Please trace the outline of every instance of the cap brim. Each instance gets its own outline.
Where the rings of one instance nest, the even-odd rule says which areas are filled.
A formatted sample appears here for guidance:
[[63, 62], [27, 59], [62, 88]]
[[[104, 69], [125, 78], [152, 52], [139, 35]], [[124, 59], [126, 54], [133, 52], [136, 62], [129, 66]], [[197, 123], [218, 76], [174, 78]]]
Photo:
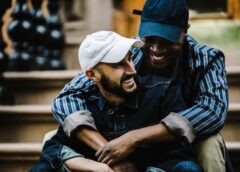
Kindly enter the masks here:
[[139, 36], [142, 38], [150, 36], [158, 36], [166, 39], [172, 42], [178, 42], [180, 38], [181, 34], [183, 31], [183, 29], [182, 28], [171, 25], [164, 24], [155, 22], [143, 22], [145, 21], [141, 22], [139, 32]]
[[122, 37], [114, 46], [104, 57], [101, 61], [101, 62], [108, 63], [117, 63], [121, 61], [122, 61], [129, 51], [131, 47], [139, 48], [143, 46], [143, 42], [141, 40], [137, 39], [131, 39]]

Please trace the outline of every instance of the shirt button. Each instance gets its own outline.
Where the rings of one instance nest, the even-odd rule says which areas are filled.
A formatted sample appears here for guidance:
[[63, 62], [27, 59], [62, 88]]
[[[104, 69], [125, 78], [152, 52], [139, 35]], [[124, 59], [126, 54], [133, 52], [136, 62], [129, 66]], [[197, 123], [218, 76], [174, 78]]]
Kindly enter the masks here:
[[114, 110], [113, 109], [109, 109], [108, 112], [109, 115], [113, 115], [114, 114]]
[[59, 157], [55, 157], [57, 158], [54, 158], [51, 162], [53, 168], [56, 169], [60, 168], [62, 164], [62, 162], [60, 158]]

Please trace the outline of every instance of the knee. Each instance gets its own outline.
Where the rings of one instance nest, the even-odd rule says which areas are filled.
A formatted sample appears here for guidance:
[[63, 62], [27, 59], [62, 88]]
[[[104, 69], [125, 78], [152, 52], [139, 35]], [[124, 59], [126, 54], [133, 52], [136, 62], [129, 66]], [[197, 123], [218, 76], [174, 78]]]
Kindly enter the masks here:
[[183, 161], [178, 163], [172, 168], [172, 172], [203, 172], [203, 170], [201, 166], [196, 163], [192, 161]]

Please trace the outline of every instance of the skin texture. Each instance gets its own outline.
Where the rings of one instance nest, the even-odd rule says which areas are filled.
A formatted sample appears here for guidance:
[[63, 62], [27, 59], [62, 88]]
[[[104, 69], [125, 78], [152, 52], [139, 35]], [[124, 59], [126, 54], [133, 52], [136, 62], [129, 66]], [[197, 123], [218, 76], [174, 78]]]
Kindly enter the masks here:
[[125, 96], [128, 94], [134, 93], [135, 92], [137, 87], [135, 82], [134, 77], [136, 74], [136, 72], [134, 64], [130, 56], [130, 53], [128, 53], [123, 60], [118, 63], [111, 64], [103, 63], [98, 64], [94, 69], [86, 71], [86, 75], [91, 79], [95, 81], [100, 90], [100, 91], [107, 100], [112, 104], [116, 106], [120, 105], [125, 100]]
[[171, 76], [172, 72], [172, 69], [175, 64], [177, 60], [177, 59], [181, 53], [182, 46], [184, 39], [184, 34], [183, 32], [178, 42], [174, 43], [167, 40], [166, 39], [155, 36], [150, 36], [142, 39], [144, 43], [144, 45], [142, 48], [146, 58], [146, 62], [144, 67], [145, 73], [153, 74], [157, 74], [163, 76]]
[[65, 164], [68, 168], [71, 167], [71, 171], [76, 172], [84, 171], [89, 172], [113, 172], [113, 170], [106, 164], [98, 162], [88, 159], [81, 157], [77, 157], [66, 161], [65, 160]]
[[[129, 172], [133, 172], [137, 171], [134, 165], [129, 161], [125, 160], [118, 163], [116, 163], [110, 167], [105, 163], [102, 163], [88, 159], [80, 157], [76, 157], [65, 161], [65, 165], [71, 170], [74, 171], [89, 172], [87, 171], [96, 172], [114, 172], [112, 171], [119, 172], [125, 172], [123, 171]], [[76, 136], [78, 138], [87, 144], [94, 150], [96, 151], [107, 143], [107, 140], [97, 132], [89, 129], [81, 128]], [[88, 138], [91, 137], [91, 139]]]

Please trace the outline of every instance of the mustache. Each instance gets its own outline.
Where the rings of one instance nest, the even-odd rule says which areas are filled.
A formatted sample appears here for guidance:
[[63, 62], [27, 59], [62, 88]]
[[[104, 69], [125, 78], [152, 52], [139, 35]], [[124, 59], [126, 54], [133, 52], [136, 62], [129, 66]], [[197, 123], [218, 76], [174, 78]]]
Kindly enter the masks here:
[[136, 76], [136, 74], [131, 74], [133, 75], [124, 75], [122, 76], [120, 82], [121, 80], [121, 83], [125, 81], [125, 80], [129, 80], [131, 78], [135, 78]]

